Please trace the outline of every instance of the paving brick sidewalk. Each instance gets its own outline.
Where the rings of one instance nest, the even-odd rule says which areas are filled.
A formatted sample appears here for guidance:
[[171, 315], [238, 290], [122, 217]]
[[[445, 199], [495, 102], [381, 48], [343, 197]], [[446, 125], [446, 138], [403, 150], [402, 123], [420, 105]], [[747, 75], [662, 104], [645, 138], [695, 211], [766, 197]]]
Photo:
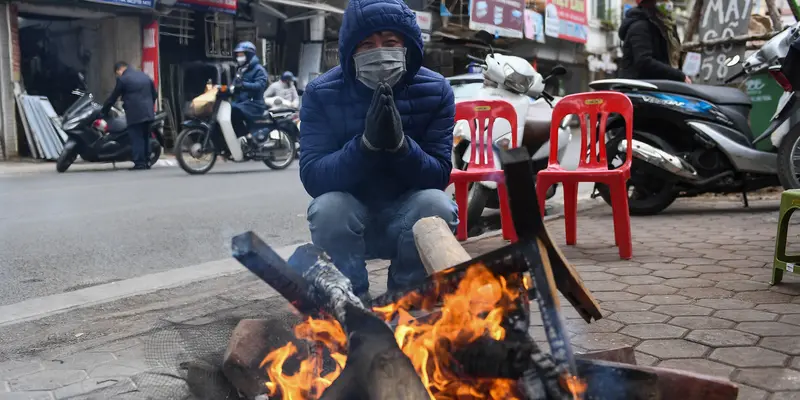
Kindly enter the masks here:
[[[769, 288], [770, 269], [777, 219], [777, 201], [753, 201], [751, 209], [743, 209], [740, 202], [716, 201], [680, 202], [659, 216], [633, 218], [634, 259], [621, 262], [613, 245], [613, 233], [609, 208], [603, 207], [581, 212], [578, 223], [578, 246], [563, 246], [563, 219], [548, 223], [550, 231], [600, 302], [606, 318], [590, 325], [585, 324], [572, 309], [564, 309], [573, 344], [579, 352], [628, 345], [636, 346], [638, 363], [689, 370], [726, 377], [740, 384], [740, 399], [800, 399], [800, 278], [786, 274], [783, 285]], [[151, 367], [144, 362], [144, 338], [134, 338], [57, 359], [40, 362], [0, 362], [0, 399], [62, 399], [110, 385], [135, 388], [132, 376]], [[480, 254], [502, 245], [500, 238], [489, 238], [467, 245], [469, 253]], [[377, 264], [370, 275], [374, 292], [385, 289], [385, 269]], [[534, 318], [533, 337], [544, 339], [538, 318]], [[99, 400], [105, 397], [80, 396]], [[140, 398], [134, 395], [114, 398]]]

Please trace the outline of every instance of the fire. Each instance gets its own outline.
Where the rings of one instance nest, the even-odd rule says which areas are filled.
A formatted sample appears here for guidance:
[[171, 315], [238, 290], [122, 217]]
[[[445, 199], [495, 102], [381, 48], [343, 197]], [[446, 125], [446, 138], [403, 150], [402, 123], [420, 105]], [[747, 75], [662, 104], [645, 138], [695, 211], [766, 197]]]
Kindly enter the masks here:
[[[395, 337], [401, 350], [408, 356], [432, 398], [438, 400], [460, 399], [464, 398], [493, 400], [508, 399], [518, 399], [514, 381], [503, 379], [467, 379], [454, 373], [452, 351], [486, 336], [499, 341], [505, 338], [506, 333], [502, 325], [504, 314], [514, 306], [514, 302], [519, 296], [519, 287], [509, 287], [504, 277], [497, 277], [483, 265], [475, 265], [467, 270], [465, 277], [461, 280], [455, 292], [444, 296], [439, 318], [432, 320], [414, 319], [407, 310], [413, 305], [430, 309], [432, 300], [416, 294], [408, 295], [392, 305], [372, 310], [387, 321], [397, 320]], [[329, 351], [336, 364], [335, 370], [321, 377], [321, 356], [320, 352], [300, 362], [299, 370], [291, 376], [284, 371], [284, 362], [299, 353], [297, 347], [290, 343], [268, 354], [260, 366], [266, 366], [270, 381], [267, 385], [270, 396], [280, 394], [284, 400], [292, 400], [318, 398], [322, 393], [340, 374], [345, 364], [347, 337], [337, 321], [308, 319], [295, 328], [295, 334], [298, 338], [321, 345]]]
[[574, 400], [582, 400], [587, 389], [587, 385], [585, 381], [578, 377], [570, 374], [565, 374], [560, 377], [560, 383], [572, 396]]

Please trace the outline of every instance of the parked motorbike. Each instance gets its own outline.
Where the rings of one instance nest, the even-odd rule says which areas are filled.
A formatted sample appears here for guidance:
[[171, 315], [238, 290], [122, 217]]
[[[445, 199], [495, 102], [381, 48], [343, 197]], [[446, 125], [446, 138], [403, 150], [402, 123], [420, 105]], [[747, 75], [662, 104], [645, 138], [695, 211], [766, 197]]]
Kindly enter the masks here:
[[[494, 124], [493, 139], [494, 162], [497, 168], [501, 168], [498, 153], [500, 149], [510, 149], [514, 145], [526, 147], [534, 163], [536, 173], [547, 166], [550, 147], [549, 143], [552, 120], [552, 110], [554, 98], [544, 90], [546, 80], [567, 73], [563, 66], [556, 66], [548, 77], [544, 78], [523, 58], [498, 54], [492, 51], [484, 60], [470, 56], [470, 58], [484, 69], [484, 85], [475, 95], [461, 101], [500, 99], [512, 104], [518, 116], [517, 127], [517, 138], [512, 138], [511, 127], [507, 121], [499, 120]], [[499, 208], [499, 202], [496, 183], [491, 181], [483, 181], [472, 184], [468, 196], [468, 223], [471, 229], [478, 223], [484, 208]], [[454, 143], [453, 160], [455, 168], [465, 170], [469, 168], [471, 153], [471, 128], [467, 121], [461, 120], [456, 123], [454, 131]], [[559, 127], [558, 159], [561, 160], [571, 139], [571, 135], [567, 119]], [[547, 198], [551, 198], [556, 192], [555, 185], [547, 191]]]
[[[794, 168], [788, 164], [800, 140], [800, 105], [793, 93], [785, 96], [766, 131], [755, 137], [748, 123], [752, 103], [747, 94], [735, 88], [704, 85], [662, 80], [607, 79], [590, 83], [590, 87], [597, 90], [615, 90], [625, 93], [634, 105], [634, 128], [632, 146], [633, 160], [628, 190], [630, 212], [634, 215], [656, 214], [667, 208], [677, 197], [688, 197], [706, 193], [741, 193], [747, 206], [747, 192], [781, 184], [787, 188], [800, 187]], [[748, 58], [741, 73], [731, 77], [729, 81], [770, 68], [770, 73], [784, 86], [785, 77], [779, 76], [781, 59], [785, 56], [789, 45], [800, 35], [798, 23], [774, 37]], [[622, 117], [610, 116], [607, 124], [606, 145], [609, 168], [623, 164], [627, 145]], [[599, 184], [595, 188], [597, 194], [610, 204], [610, 194], [606, 186]], [[757, 150], [755, 146], [767, 137], [772, 137], [772, 148], [768, 151]], [[791, 142], [792, 149], [783, 146]]]
[[299, 105], [299, 101], [297, 101], [290, 103], [279, 97], [275, 96], [276, 97], [269, 97], [265, 98], [265, 102], [270, 110], [277, 116], [283, 119], [288, 116], [296, 127], [295, 136], [296, 140], [295, 147], [295, 158], [299, 158], [300, 148], [299, 136], [300, 130]]
[[[287, 168], [295, 158], [295, 145], [299, 137], [299, 131], [292, 119], [295, 109], [269, 109], [264, 113], [263, 118], [248, 125], [249, 133], [240, 137], [234, 130], [231, 119], [232, 108], [230, 99], [233, 95], [232, 87], [224, 85], [215, 87], [217, 93], [208, 113], [198, 113], [182, 123], [183, 129], [176, 140], [177, 145], [176, 158], [182, 169], [190, 174], [204, 174], [213, 168], [218, 155], [235, 162], [261, 161], [271, 169], [278, 170]], [[190, 164], [190, 162], [208, 158], [196, 167]], [[187, 151], [193, 160], [186, 158]]]
[[[93, 95], [85, 90], [85, 82], [84, 89], [77, 89], [72, 92], [80, 98], [68, 108], [63, 115], [61, 128], [67, 134], [68, 139], [56, 162], [56, 170], [61, 173], [65, 172], [79, 156], [86, 162], [116, 162], [131, 161], [131, 147], [127, 129], [127, 125], [123, 112], [113, 108], [114, 115], [102, 120], [101, 116], [102, 106], [93, 101]], [[148, 156], [150, 165], [154, 165], [160, 157], [163, 145], [163, 127], [166, 114], [158, 113], [149, 130], [151, 133], [149, 141], [150, 152]]]

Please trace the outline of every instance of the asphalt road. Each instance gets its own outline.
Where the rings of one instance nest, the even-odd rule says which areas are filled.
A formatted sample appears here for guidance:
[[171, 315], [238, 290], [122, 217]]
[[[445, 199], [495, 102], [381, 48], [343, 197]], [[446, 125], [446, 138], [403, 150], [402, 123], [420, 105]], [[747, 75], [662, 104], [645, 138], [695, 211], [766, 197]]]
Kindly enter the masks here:
[[[191, 177], [177, 167], [159, 167], [143, 172], [116, 170], [83, 171], [74, 169], [60, 175], [47, 168], [46, 172], [0, 176], [0, 305], [12, 304], [27, 299], [75, 290], [95, 285], [230, 257], [230, 238], [251, 229], [275, 247], [310, 241], [305, 215], [309, 199], [299, 180], [296, 162], [285, 171], [271, 171], [261, 164], [251, 163], [241, 164], [219, 163], [208, 175]], [[565, 168], [575, 168], [578, 159], [579, 142], [575, 134], [564, 161]], [[555, 198], [549, 202], [560, 202], [560, 189]], [[496, 210], [488, 210], [485, 216], [496, 214]]]
[[252, 229], [273, 246], [281, 246], [308, 241], [309, 237], [305, 217], [309, 197], [300, 184], [296, 162], [285, 171], [271, 171], [262, 164], [251, 163], [235, 165], [220, 163], [206, 176], [190, 176], [177, 167], [162, 167], [143, 172], [117, 171], [76, 171], [63, 174], [49, 173], [26, 174], [0, 178], [0, 305], [15, 303], [25, 299], [69, 291], [89, 286], [229, 257], [231, 236]]

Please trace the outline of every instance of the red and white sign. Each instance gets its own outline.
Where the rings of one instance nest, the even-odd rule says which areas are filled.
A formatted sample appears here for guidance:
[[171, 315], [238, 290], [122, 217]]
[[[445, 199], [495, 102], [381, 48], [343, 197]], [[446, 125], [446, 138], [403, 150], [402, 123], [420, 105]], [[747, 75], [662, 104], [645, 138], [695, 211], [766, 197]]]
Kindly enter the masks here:
[[420, 11], [413, 11], [416, 16], [416, 21], [422, 32], [423, 41], [426, 42], [430, 40], [430, 34], [432, 26], [432, 15], [430, 12]]
[[237, 10], [237, 0], [178, 0], [175, 6], [179, 6], [194, 9], [200, 11], [224, 12], [225, 13], [236, 14]]
[[17, 5], [13, 3], [9, 5], [9, 24], [11, 52], [12, 76], [12, 80], [16, 82], [21, 82], [21, 56], [19, 38], [18, 11]]
[[158, 40], [159, 36], [159, 25], [157, 20], [144, 27], [143, 31], [142, 62], [142, 71], [152, 78], [156, 88], [159, 88], [159, 44]]
[[579, 43], [586, 43], [588, 39], [588, 27], [587, 4], [586, 0], [547, 0], [547, 4], [545, 10], [545, 33], [547, 36], [556, 37], [561, 39]]

